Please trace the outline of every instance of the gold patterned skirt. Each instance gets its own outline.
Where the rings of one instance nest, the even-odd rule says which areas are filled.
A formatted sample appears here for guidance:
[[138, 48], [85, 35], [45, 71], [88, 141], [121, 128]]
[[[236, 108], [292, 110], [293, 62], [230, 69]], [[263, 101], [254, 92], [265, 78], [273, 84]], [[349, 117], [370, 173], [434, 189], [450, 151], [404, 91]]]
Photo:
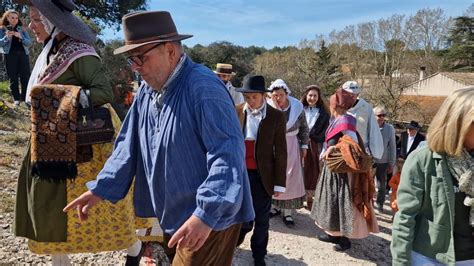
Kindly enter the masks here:
[[[138, 240], [135, 229], [137, 228], [147, 228], [153, 226], [154, 219], [135, 219], [132, 197], [133, 193], [132, 188], [125, 198], [114, 204], [105, 200], [100, 202], [90, 210], [87, 220], [81, 222], [76, 211], [72, 210], [67, 213], [67, 241], [63, 242], [40, 242], [29, 239], [28, 244], [29, 248], [33, 253], [44, 254], [96, 253], [97, 252], [119, 250], [125, 249]], [[113, 149], [113, 143], [111, 143], [93, 145], [93, 159], [89, 162], [78, 164], [78, 177], [74, 180], [67, 180], [66, 190], [67, 198], [67, 202], [70, 202], [78, 197], [83, 193], [87, 191], [86, 183], [95, 179], [103, 167], [106, 161], [111, 154]], [[111, 109], [114, 125], [118, 129], [120, 126], [120, 122], [114, 111]]]

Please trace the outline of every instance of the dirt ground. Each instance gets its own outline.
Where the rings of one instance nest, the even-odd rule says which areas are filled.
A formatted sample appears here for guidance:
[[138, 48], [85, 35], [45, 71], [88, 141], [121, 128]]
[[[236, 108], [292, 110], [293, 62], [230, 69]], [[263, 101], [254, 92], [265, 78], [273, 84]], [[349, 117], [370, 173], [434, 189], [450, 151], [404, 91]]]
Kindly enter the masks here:
[[[300, 209], [294, 217], [296, 225], [293, 229], [285, 226], [281, 218], [275, 217], [271, 219], [270, 236], [266, 261], [268, 265], [332, 265], [336, 264], [343, 265], [391, 265], [391, 257], [389, 249], [391, 238], [391, 217], [388, 205], [385, 205], [385, 214], [377, 214], [381, 233], [371, 235], [365, 239], [352, 241], [352, 249], [341, 253], [333, 251], [333, 245], [319, 241], [316, 237], [321, 231], [316, 227], [307, 210]], [[18, 172], [28, 138], [28, 119], [24, 113], [16, 112], [10, 116], [6, 115], [0, 116], [0, 252], [0, 265], [17, 264], [42, 264], [50, 262], [50, 258], [46, 256], [40, 256], [30, 253], [27, 247], [26, 240], [14, 237], [11, 232], [13, 219], [14, 202]], [[121, 251], [92, 254], [79, 254], [71, 257], [74, 264], [87, 264], [106, 265], [123, 264], [125, 260], [125, 252]], [[252, 257], [250, 249], [250, 234], [248, 234], [246, 240], [235, 252], [233, 265], [252, 265]]]

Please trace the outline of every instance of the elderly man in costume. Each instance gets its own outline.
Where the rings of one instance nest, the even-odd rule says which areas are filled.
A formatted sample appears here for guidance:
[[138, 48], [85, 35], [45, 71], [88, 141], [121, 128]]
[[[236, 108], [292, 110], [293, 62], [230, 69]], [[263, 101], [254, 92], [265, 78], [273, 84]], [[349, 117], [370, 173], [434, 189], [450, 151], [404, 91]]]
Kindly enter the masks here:
[[371, 155], [376, 159], [382, 158], [384, 149], [382, 137], [378, 124], [373, 113], [373, 106], [369, 103], [359, 96], [361, 92], [361, 88], [356, 81], [347, 81], [342, 85], [342, 89], [355, 99], [354, 105], [347, 111], [350, 115], [354, 116], [357, 120], [357, 131], [361, 136], [365, 146], [367, 152]]
[[406, 125], [406, 132], [402, 132], [400, 136], [400, 143], [401, 147], [400, 152], [400, 157], [405, 160], [411, 152], [413, 152], [419, 145], [422, 141], [425, 141], [426, 137], [418, 131], [422, 128], [421, 127], [418, 122], [412, 120], [411, 122]]
[[169, 247], [177, 246], [172, 265], [231, 265], [233, 255], [242, 223], [254, 220], [254, 215], [249, 182], [244, 161], [244, 141], [232, 100], [223, 84], [214, 73], [204, 66], [194, 63], [184, 52], [180, 41], [193, 36], [179, 34], [169, 12], [163, 11], [132, 12], [123, 17], [123, 29], [126, 45], [115, 50], [115, 54], [126, 53], [133, 70], [139, 72], [143, 80], [128, 114], [123, 123], [114, 151], [95, 181], [88, 183], [89, 190], [67, 206], [64, 210], [77, 209], [81, 218], [93, 215], [91, 208], [104, 199], [113, 202], [123, 199], [129, 189], [135, 175], [134, 193], [135, 209], [138, 215], [148, 217], [158, 217]]
[[236, 74], [233, 70], [233, 66], [231, 64], [219, 63], [216, 66], [216, 70], [214, 70], [214, 72], [222, 81], [225, 85], [231, 96], [233, 100], [235, 105], [241, 104], [245, 101], [241, 92], [236, 91], [236, 88], [232, 85], [231, 81], [232, 77]]

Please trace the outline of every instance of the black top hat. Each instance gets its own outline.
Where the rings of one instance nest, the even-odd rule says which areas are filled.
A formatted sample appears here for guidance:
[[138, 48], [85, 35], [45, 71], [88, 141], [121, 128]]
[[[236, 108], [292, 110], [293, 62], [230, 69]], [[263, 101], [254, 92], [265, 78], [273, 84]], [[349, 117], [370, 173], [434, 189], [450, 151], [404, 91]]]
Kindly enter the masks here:
[[406, 128], [409, 129], [420, 129], [421, 127], [418, 122], [417, 122], [413, 120], [408, 124], [407, 124]]
[[268, 91], [265, 86], [265, 81], [263, 76], [259, 75], [254, 75], [245, 77], [243, 82], [243, 86], [240, 88], [236, 89], [237, 92], [248, 93], [263, 93], [268, 92]]
[[170, 13], [166, 11], [140, 11], [127, 14], [122, 19], [123, 30], [125, 38], [125, 45], [114, 50], [114, 54], [121, 54], [137, 48], [141, 46], [153, 43], [159, 43], [177, 41], [183, 40], [191, 37], [194, 35], [180, 34], [178, 33]]

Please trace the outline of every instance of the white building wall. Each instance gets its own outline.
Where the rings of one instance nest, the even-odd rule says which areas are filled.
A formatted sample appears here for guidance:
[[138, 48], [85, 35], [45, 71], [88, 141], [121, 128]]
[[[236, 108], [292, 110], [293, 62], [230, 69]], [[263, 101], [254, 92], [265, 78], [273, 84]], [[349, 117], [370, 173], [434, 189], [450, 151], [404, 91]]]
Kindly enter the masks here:
[[447, 96], [456, 90], [467, 86], [450, 78], [449, 78], [442, 74], [438, 73], [438, 74], [418, 82], [407, 88], [403, 91], [403, 95], [412, 95], [417, 96], [415, 95], [426, 96]]

